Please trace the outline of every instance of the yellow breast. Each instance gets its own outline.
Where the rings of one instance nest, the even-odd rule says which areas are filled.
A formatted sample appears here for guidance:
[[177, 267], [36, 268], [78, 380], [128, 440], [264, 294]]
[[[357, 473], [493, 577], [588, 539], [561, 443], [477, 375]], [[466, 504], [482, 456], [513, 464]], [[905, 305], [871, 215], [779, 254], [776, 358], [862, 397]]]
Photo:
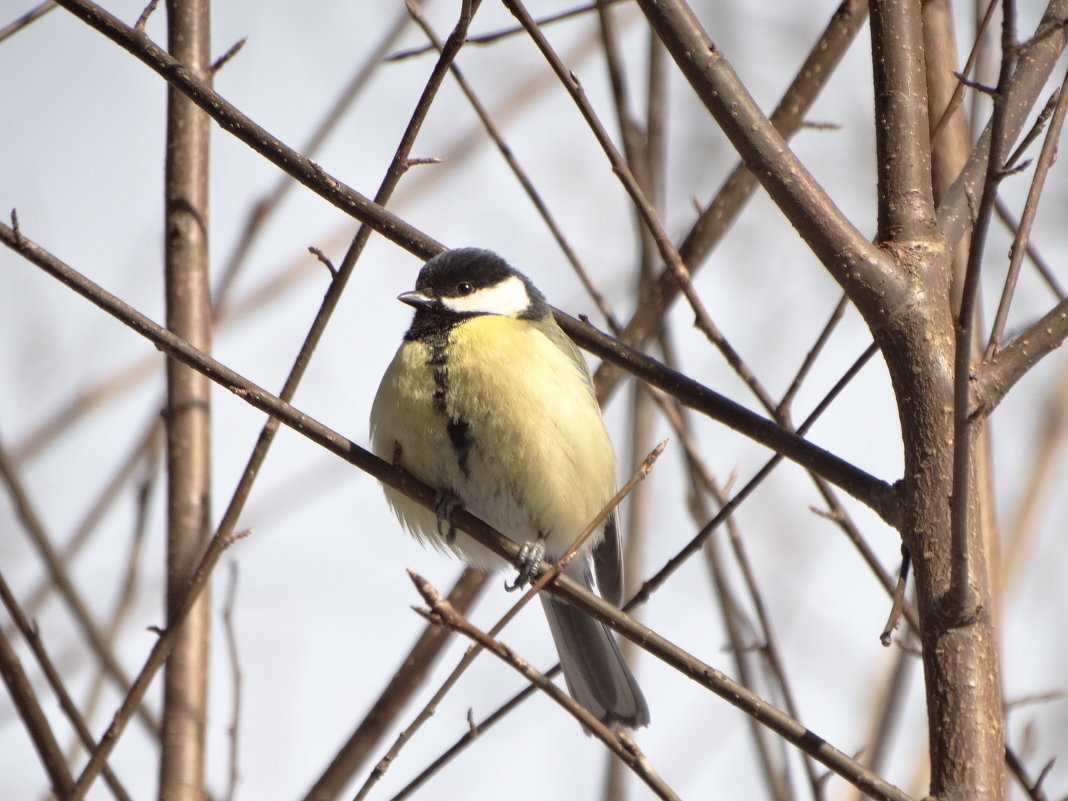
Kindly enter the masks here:
[[[560, 555], [611, 497], [615, 487], [614, 454], [583, 365], [577, 364], [530, 321], [484, 314], [451, 328], [443, 348], [420, 342], [404, 342], [386, 373], [372, 411], [372, 445], [378, 456], [391, 461], [396, 453], [406, 469], [430, 486], [457, 495], [465, 507], [519, 543], [544, 535], [549, 557]], [[420, 537], [439, 544], [435, 515], [387, 489], [387, 495], [402, 521]], [[455, 544], [469, 559], [483, 565], [494, 561], [461, 534]]]

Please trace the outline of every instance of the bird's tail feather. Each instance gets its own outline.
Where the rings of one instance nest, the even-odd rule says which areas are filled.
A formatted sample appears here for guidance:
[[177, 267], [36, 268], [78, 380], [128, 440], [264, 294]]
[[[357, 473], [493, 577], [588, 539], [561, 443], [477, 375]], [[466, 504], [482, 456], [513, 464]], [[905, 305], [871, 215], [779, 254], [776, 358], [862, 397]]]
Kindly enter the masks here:
[[642, 692], [624, 660], [612, 631], [583, 612], [563, 601], [543, 593], [541, 598], [557, 650], [568, 689], [572, 696], [602, 722], [611, 727], [621, 724], [632, 727], [646, 726], [649, 721], [648, 708]]

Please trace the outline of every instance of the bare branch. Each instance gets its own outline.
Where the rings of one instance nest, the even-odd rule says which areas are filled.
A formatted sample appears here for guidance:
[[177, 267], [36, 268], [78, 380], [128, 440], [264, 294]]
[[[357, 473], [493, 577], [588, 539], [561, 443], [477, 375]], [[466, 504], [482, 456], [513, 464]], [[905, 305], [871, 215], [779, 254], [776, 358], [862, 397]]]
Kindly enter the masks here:
[[[56, 551], [5, 449], [0, 444], [0, 474], [10, 493], [21, 522], [44, 563], [52, 581], [90, 645], [94, 655], [120, 690], [126, 692], [130, 686], [130, 682], [124, 671], [107, 646], [106, 639], [90, 613], [81, 595], [77, 590]], [[158, 734], [160, 726], [154, 715], [146, 708], [138, 706], [134, 708], [148, 729]]]
[[[428, 625], [401, 664], [382, 693], [322, 774], [304, 796], [304, 801], [332, 801], [339, 796], [406, 705], [425, 682], [432, 667], [448, 642], [445, 630], [436, 625]], [[465, 614], [479, 597], [487, 582], [487, 573], [468, 568], [464, 570], [446, 599], [459, 614]]]
[[931, 181], [931, 160], [920, 2], [872, 2], [870, 7], [875, 93], [875, 124], [877, 155], [879, 215], [878, 240], [885, 243], [933, 242], [937, 237]]
[[[80, 741], [89, 750], [95, 745], [85, 720], [67, 691], [60, 676], [46, 650], [35, 625], [30, 622], [15, 598], [2, 574], [0, 574], [0, 598], [9, 615], [30, 646], [60, 705], [68, 719], [76, 731]], [[109, 766], [105, 766], [103, 772], [105, 780], [117, 801], [131, 801], [130, 797]], [[60, 773], [65, 775], [69, 790], [73, 785], [73, 779], [70, 775], [64, 762]], [[0, 640], [6, 645], [6, 638], [0, 633]]]
[[[595, 11], [602, 2], [610, 4], [630, 2], [628, 0], [594, 0], [596, 1], [539, 18], [536, 23], [541, 27], [557, 22], [564, 21]], [[464, 42], [465, 46], [491, 44], [506, 38], [525, 33], [522, 26], [517, 25], [504, 29], [484, 34], [467, 37]], [[386, 56], [382, 60], [390, 62], [399, 61], [425, 54], [435, 49], [435, 45], [431, 44], [406, 49]]]
[[40, 757], [42, 764], [49, 776], [53, 792], [60, 798], [65, 798], [73, 786], [73, 781], [62, 752], [28, 678], [22, 668], [20, 660], [5, 636], [0, 632], [0, 675]]
[[56, 0], [59, 4], [138, 58], [187, 96], [225, 129], [298, 181], [352, 217], [368, 224], [384, 236], [423, 258], [429, 258], [442, 249], [440, 244], [408, 223], [333, 177], [317, 164], [283, 143], [238, 110], [191, 73], [189, 69], [152, 42], [144, 32], [129, 27], [120, 20], [89, 0]]
[[1063, 126], [1068, 99], [1068, 74], [1067, 72], [1058, 93], [1057, 101], [1039, 157], [1024, 209], [1010, 252], [1010, 263], [998, 309], [993, 323], [986, 354], [988, 359], [1000, 346], [1020, 270], [1026, 251], [1032, 225], [1038, 210], [1038, 205], [1047, 175], [1056, 157], [1058, 140]]
[[[345, 112], [360, 95], [374, 74], [384, 55], [407, 26], [408, 15], [401, 9], [379, 43], [360, 64], [344, 88], [328, 109], [326, 114], [299, 152], [310, 158], [316, 154], [329, 134], [336, 129]], [[256, 237], [263, 229], [265, 223], [293, 185], [290, 176], [284, 174], [279, 176], [273, 188], [254, 202], [240, 232], [233, 250], [224, 263], [219, 281], [213, 294], [213, 302], [216, 309], [223, 308], [237, 274], [245, 263]]]
[[12, 22], [0, 29], [0, 42], [2, 42], [11, 36], [18, 32], [57, 7], [56, 3], [52, 0], [45, 0]]
[[813, 445], [787, 429], [767, 419], [754, 414], [743, 407], [649, 357], [598, 331], [588, 324], [583, 324], [557, 311], [556, 319], [563, 329], [585, 349], [604, 359], [611, 360], [632, 374], [678, 399], [682, 404], [729, 426], [820, 475], [868, 505], [890, 524], [895, 525], [899, 512], [896, 492], [891, 486], [870, 476], [849, 463]]
[[639, 0], [640, 6], [691, 85], [762, 185], [869, 322], [880, 321], [902, 301], [905, 286], [892, 258], [871, 244], [841, 212], [790, 149], [784, 139], [759, 109], [727, 61], [708, 36], [684, 0]]
[[471, 624], [451, 607], [430, 584], [416, 574], [410, 572], [411, 579], [431, 609], [426, 617], [464, 635], [514, 668], [539, 689], [543, 691], [579, 721], [586, 730], [591, 732], [642, 779], [657, 796], [668, 801], [679, 801], [678, 796], [664, 783], [632, 740], [621, 732], [613, 732], [582, 706], [521, 658], [516, 653]]
[[[165, 175], [165, 283], [167, 328], [200, 350], [208, 353], [212, 340], [212, 316], [208, 272], [210, 119], [174, 87], [168, 87]], [[170, 358], [166, 362], [167, 392], [164, 419], [166, 442], [167, 503], [166, 609], [169, 620], [181, 605], [187, 584], [211, 532], [211, 382], [203, 375]], [[201, 801], [205, 783], [205, 728], [208, 715], [208, 678], [211, 638], [211, 599], [206, 591], [188, 616], [164, 670], [160, 801]], [[169, 0], [167, 7], [168, 48], [175, 58], [202, 81], [211, 83], [210, 6], [208, 0]]]
[[[1020, 58], [1006, 88], [1006, 95], [1003, 101], [1002, 128], [1006, 141], [1013, 142], [1023, 129], [1031, 109], [1044, 89], [1047, 80], [1055, 67], [1060, 54], [1068, 42], [1068, 0], [1050, 0], [1033, 38], [1023, 46], [1022, 52], [1026, 57]], [[971, 200], [980, 194], [980, 185], [986, 174], [991, 141], [991, 128], [989, 123], [969, 158], [964, 170], [938, 206], [939, 225], [950, 249], [954, 248], [970, 229], [974, 221]]]
[[222, 614], [226, 646], [231, 673], [232, 715], [229, 731], [229, 769], [226, 790], [222, 801], [233, 801], [240, 776], [238, 767], [239, 741], [243, 689], [243, 677], [240, 662], [236, 634], [233, 622], [233, 613], [236, 596], [238, 575], [237, 564], [232, 562], [230, 566], [229, 581], [224, 608]]
[[[862, 25], [867, 15], [867, 2], [863, 0], [843, 0], [814, 46], [770, 118], [771, 123], [788, 140], [801, 126], [803, 117]], [[715, 247], [736, 217], [757, 184], [757, 179], [742, 162], [735, 168], [710, 203], [700, 214], [679, 248], [680, 257], [692, 273], [696, 273], [711, 250]], [[679, 285], [673, 272], [666, 268], [651, 285], [620, 338], [630, 346], [641, 347], [659, 328], [663, 314], [678, 295]], [[602, 400], [610, 395], [622, 374], [622, 370], [610, 363], [605, 363], [596, 371], [595, 382]]]
[[971, 398], [972, 366], [971, 359], [979, 285], [988, 228], [1009, 148], [1008, 121], [1009, 88], [1016, 59], [1015, 0], [1003, 0], [1003, 9], [1001, 66], [990, 129], [991, 137], [986, 176], [968, 251], [968, 262], [961, 290], [961, 300], [954, 327], [953, 417], [953, 457], [951, 503], [951, 579], [949, 603], [942, 613], [965, 621], [974, 615], [980, 603], [973, 582], [974, 560], [970, 542], [973, 525], [970, 520], [973, 504], [973, 452], [978, 430], [968, 409]]
[[986, 417], [1002, 401], [1008, 392], [1028, 371], [1034, 364], [1063, 344], [1068, 335], [1068, 298], [1060, 302], [1049, 312], [1028, 328], [989, 360], [976, 368], [972, 401], [969, 411], [970, 417]]

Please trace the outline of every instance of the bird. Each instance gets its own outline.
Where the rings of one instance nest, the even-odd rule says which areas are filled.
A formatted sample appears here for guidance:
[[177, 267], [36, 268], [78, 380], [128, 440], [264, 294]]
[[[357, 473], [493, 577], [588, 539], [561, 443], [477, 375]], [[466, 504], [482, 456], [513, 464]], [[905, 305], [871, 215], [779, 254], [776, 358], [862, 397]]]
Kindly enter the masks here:
[[[428, 510], [402, 493], [383, 484], [388, 503], [404, 526], [420, 541], [456, 554], [476, 569], [492, 570], [506, 565], [498, 555], [448, 525], [447, 516], [457, 504], [490, 525], [537, 557], [558, 560], [616, 493], [615, 458], [586, 362], [575, 344], [556, 323], [546, 299], [529, 278], [491, 250], [467, 247], [444, 251], [423, 264], [413, 289], [397, 297], [415, 310], [410, 325], [377, 390], [370, 416], [370, 442], [375, 455], [400, 467], [436, 491], [436, 510]], [[569, 692], [576, 701], [607, 726], [641, 727], [649, 723], [648, 705], [609, 628], [567, 602], [542, 592], [540, 596]], [[571, 579], [618, 607], [622, 600], [623, 582], [619, 515], [617, 510], [594, 532], [564, 570]]]

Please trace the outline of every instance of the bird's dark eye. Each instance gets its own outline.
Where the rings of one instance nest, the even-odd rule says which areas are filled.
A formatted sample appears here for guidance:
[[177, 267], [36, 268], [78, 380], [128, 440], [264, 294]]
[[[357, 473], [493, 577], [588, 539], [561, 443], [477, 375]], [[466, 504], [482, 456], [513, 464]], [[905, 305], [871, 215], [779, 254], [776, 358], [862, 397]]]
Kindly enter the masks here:
[[457, 285], [456, 290], [457, 296], [468, 296], [475, 290], [471, 283], [467, 282], [462, 282]]

